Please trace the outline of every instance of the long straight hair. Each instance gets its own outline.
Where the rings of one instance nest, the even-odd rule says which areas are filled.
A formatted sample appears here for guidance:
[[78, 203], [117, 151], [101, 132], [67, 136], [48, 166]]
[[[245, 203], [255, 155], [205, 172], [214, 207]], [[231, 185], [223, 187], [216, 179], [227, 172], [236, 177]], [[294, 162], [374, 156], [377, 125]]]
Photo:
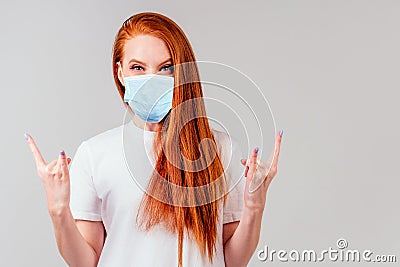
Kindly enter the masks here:
[[[211, 264], [216, 250], [216, 245], [219, 216], [219, 207], [221, 200], [225, 206], [226, 194], [226, 181], [224, 169], [218, 153], [218, 149], [206, 115], [202, 89], [196, 63], [183, 67], [174, 68], [174, 77], [175, 85], [173, 96], [172, 109], [161, 122], [155, 136], [153, 146], [156, 159], [155, 168], [150, 179], [146, 192], [143, 196], [136, 218], [137, 225], [144, 230], [148, 231], [157, 224], [163, 224], [168, 231], [178, 235], [178, 266], [182, 266], [183, 239], [185, 230], [196, 241], [203, 256], [207, 255]], [[173, 21], [164, 15], [152, 12], [144, 12], [133, 15], [125, 21], [116, 36], [113, 49], [113, 75], [119, 94], [123, 100], [125, 89], [118, 79], [118, 73], [117, 62], [122, 62], [125, 42], [141, 34], [148, 34], [163, 40], [167, 46], [171, 55], [173, 65], [177, 66], [189, 62], [196, 62], [192, 48], [182, 29]], [[157, 180], [160, 176], [169, 183], [182, 187], [193, 188], [218, 182], [198, 194], [194, 194], [189, 191], [185, 194], [176, 194], [172, 188]], [[172, 205], [153, 197], [163, 195], [173, 198], [173, 203], [182, 203], [187, 199], [200, 204], [192, 206]], [[187, 162], [182, 161], [182, 157], [195, 162], [201, 167], [201, 171], [192, 171]], [[195, 104], [186, 105], [184, 109], [176, 107], [189, 100], [196, 100]], [[204, 139], [208, 139], [208, 142], [199, 143]], [[124, 102], [125, 107], [131, 108]], [[183, 123], [185, 127], [180, 127]]]

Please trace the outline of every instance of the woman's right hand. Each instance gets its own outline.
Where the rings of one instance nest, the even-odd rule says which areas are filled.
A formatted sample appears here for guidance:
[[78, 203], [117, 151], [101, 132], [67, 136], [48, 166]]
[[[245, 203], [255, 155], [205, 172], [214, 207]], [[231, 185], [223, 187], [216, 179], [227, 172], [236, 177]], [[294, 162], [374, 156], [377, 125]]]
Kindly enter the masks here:
[[68, 166], [72, 159], [66, 157], [65, 152], [61, 150], [58, 158], [48, 163], [46, 163], [41, 154], [33, 139], [29, 134], [25, 134], [25, 138], [28, 143], [36, 163], [37, 172], [43, 183], [46, 193], [48, 209], [50, 215], [59, 215], [69, 208], [70, 194], [70, 184]]

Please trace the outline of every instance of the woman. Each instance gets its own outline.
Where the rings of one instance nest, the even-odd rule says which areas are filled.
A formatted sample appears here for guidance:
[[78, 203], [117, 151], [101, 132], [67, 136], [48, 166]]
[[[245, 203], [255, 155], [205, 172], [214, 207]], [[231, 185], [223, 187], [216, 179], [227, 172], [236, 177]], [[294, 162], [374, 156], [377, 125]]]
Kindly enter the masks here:
[[[70, 160], [62, 150], [58, 158], [49, 163], [45, 162], [32, 137], [26, 134], [26, 138], [35, 159], [38, 173], [46, 189], [48, 208], [54, 227], [58, 248], [65, 261], [72, 266], [246, 266], [257, 246], [266, 198], [266, 192], [272, 179], [276, 174], [282, 131], [276, 137], [274, 163], [263, 184], [254, 193], [248, 193], [249, 184], [255, 175], [264, 175], [255, 171], [260, 163], [257, 159], [258, 148], [254, 149], [249, 159], [242, 159], [237, 143], [233, 138], [231, 152], [228, 135], [210, 128], [206, 117], [202, 91], [196, 64], [184, 64], [196, 61], [190, 43], [179, 26], [166, 16], [151, 12], [145, 12], [134, 15], [124, 22], [115, 39], [113, 50], [113, 72], [116, 85], [124, 104], [133, 116], [130, 123], [109, 130], [83, 141], [78, 148], [69, 170]], [[125, 163], [124, 145], [121, 139], [123, 133], [127, 135], [135, 152], [129, 159], [142, 177], [148, 177], [146, 194], [134, 183]], [[227, 195], [229, 179], [239, 179], [244, 171], [245, 177]], [[205, 190], [191, 191], [175, 191], [175, 186], [182, 188], [199, 188], [206, 185]], [[154, 158], [151, 166], [146, 164], [148, 146]], [[232, 164], [225, 169], [226, 156], [232, 154]], [[162, 95], [163, 105], [150, 100]], [[197, 99], [194, 105], [187, 105], [182, 108], [182, 104]], [[145, 87], [146, 82], [155, 86]], [[201, 142], [205, 138], [212, 142]], [[198, 170], [193, 171], [194, 162]]]

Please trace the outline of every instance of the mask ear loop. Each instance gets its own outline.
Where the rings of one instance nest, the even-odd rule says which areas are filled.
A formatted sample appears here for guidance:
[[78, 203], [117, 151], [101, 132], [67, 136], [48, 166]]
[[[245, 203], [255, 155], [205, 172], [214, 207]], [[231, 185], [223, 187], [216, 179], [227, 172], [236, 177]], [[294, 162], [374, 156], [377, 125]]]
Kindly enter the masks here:
[[119, 67], [119, 69], [121, 72], [122, 77], [123, 81], [122, 83], [125, 88], [125, 79], [122, 68], [122, 65], [120, 61], [118, 61], [117, 64]]

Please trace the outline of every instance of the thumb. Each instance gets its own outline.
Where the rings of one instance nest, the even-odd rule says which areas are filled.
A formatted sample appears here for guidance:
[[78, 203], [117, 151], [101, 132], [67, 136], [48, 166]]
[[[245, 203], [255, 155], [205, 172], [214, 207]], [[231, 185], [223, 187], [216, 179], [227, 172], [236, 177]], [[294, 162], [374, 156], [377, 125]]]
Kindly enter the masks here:
[[240, 160], [243, 165], [245, 166], [247, 161], [247, 159], [242, 159]]
[[72, 159], [68, 157], [67, 160], [68, 164], [70, 164], [71, 160]]

